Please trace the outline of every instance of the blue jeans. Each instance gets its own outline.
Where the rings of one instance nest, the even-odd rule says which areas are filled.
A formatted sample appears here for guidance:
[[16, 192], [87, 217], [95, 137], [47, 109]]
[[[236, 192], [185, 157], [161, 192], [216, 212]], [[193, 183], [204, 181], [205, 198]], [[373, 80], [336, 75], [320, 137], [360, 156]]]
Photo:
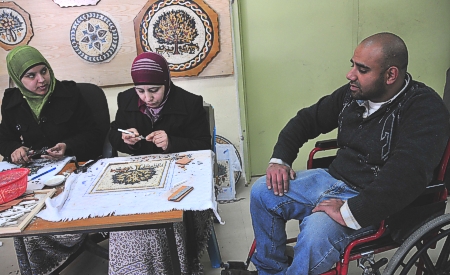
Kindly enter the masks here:
[[[273, 190], [269, 190], [266, 185], [266, 176], [262, 177], [254, 183], [251, 192], [250, 209], [256, 243], [256, 251], [251, 259], [260, 274], [320, 274], [329, 270], [339, 261], [340, 255], [351, 241], [359, 237], [376, 231], [376, 227], [372, 226], [357, 230], [340, 225], [323, 212], [312, 213], [312, 209], [320, 202], [326, 199], [335, 198], [345, 200], [357, 195], [358, 192], [350, 188], [343, 182], [332, 177], [325, 169], [315, 169], [298, 172], [295, 179], [290, 181], [289, 190], [284, 196], [274, 196]], [[295, 257], [292, 265], [288, 267], [285, 251], [287, 238], [285, 228], [286, 222], [292, 219], [300, 220], [300, 231], [294, 250]]]

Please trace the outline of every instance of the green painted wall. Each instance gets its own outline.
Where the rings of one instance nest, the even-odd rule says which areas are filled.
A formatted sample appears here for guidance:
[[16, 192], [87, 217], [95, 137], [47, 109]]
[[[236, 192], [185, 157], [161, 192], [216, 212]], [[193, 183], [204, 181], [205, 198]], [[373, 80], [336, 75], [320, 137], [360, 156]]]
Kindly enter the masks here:
[[[281, 0], [277, 1], [261, 0], [238, 0], [240, 21], [240, 50], [242, 51], [244, 87], [240, 87], [241, 97], [245, 99], [245, 125], [251, 176], [264, 174], [279, 132], [287, 122], [299, 109], [313, 104], [321, 97], [347, 82], [345, 76], [350, 67], [350, 62], [355, 46], [364, 38], [376, 32], [389, 31], [398, 34], [405, 40], [410, 52], [410, 65], [409, 70], [415, 79], [426, 83], [442, 94], [445, 78], [445, 71], [450, 65], [450, 34], [448, 30], [450, 23], [450, 1], [431, 1], [409, 0], [392, 1], [384, 0], [349, 0], [345, 1], [329, 0]], [[300, 152], [298, 159], [294, 164], [294, 169], [304, 169], [308, 152], [313, 146], [314, 142], [309, 142]], [[333, 137], [336, 133], [332, 133], [320, 139]]]

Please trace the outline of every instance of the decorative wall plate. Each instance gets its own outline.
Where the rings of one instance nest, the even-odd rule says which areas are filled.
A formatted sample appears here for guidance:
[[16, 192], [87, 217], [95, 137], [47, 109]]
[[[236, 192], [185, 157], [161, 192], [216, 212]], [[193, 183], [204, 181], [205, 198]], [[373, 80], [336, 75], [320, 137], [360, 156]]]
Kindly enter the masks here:
[[16, 46], [21, 45], [26, 45], [31, 39], [33, 35], [33, 31], [31, 23], [30, 15], [24, 10], [19, 6], [13, 2], [0, 2], [0, 46], [6, 50], [10, 50]]
[[167, 59], [172, 76], [195, 76], [199, 74], [216, 55], [219, 51], [219, 36], [218, 17], [217, 13], [201, 0], [190, 1], [184, 0], [149, 0], [134, 20], [136, 42], [138, 54], [144, 52], [155, 52], [161, 54]]
[[76, 54], [86, 61], [93, 63], [98, 63], [109, 62], [117, 53], [120, 47], [119, 41], [120, 43], [118, 25], [113, 22], [111, 18], [102, 13], [96, 12], [88, 12], [82, 14], [76, 18], [70, 29], [70, 42]]
[[55, 3], [61, 7], [67, 7], [82, 6], [97, 5], [98, 2], [100, 2], [100, 0], [53, 0]]

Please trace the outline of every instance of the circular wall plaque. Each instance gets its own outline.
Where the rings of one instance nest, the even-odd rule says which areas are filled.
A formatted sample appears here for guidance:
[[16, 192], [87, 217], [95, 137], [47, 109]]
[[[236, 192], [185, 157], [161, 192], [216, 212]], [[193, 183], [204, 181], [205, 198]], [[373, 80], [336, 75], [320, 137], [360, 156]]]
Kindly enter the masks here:
[[6, 50], [10, 50], [16, 46], [21, 45], [26, 45], [31, 39], [33, 32], [31, 24], [30, 15], [24, 10], [19, 6], [13, 2], [0, 2], [0, 46]]
[[218, 16], [207, 4], [200, 0], [192, 1], [177, 0], [169, 1], [160, 0], [158, 1], [148, 1], [146, 5], [134, 20], [137, 49], [138, 53], [147, 52], [155, 52], [161, 54], [167, 59], [172, 76], [191, 76], [198, 75], [216, 55], [219, 51], [219, 41]]
[[84, 60], [93, 63], [109, 62], [119, 50], [119, 32], [116, 24], [107, 15], [97, 12], [88, 12], [80, 15], [73, 23], [70, 30], [70, 40], [72, 47], [77, 55], [81, 57]]

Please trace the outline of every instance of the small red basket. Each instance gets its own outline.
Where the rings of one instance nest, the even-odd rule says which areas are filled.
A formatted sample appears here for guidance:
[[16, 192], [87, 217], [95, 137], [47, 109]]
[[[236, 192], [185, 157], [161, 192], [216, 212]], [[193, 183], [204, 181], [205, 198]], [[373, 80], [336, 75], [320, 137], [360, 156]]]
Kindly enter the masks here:
[[0, 204], [8, 202], [20, 196], [26, 191], [29, 171], [29, 169], [25, 168], [17, 168], [9, 170], [0, 172]]

